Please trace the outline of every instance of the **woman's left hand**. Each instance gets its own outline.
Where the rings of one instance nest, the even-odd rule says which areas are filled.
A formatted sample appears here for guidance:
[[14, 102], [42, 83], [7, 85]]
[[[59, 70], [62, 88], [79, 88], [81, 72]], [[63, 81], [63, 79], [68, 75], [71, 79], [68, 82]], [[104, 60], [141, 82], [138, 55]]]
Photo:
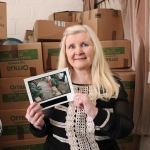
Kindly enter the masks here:
[[94, 106], [89, 97], [87, 94], [76, 93], [74, 96], [74, 104], [77, 108], [82, 109], [84, 109], [85, 113], [90, 116], [94, 119], [97, 114], [98, 110], [98, 108]]

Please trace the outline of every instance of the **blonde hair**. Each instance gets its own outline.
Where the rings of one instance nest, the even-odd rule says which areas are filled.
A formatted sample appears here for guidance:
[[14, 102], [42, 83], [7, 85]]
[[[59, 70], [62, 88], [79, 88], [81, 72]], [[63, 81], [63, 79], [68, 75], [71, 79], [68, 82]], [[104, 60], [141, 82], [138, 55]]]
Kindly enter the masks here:
[[94, 45], [95, 54], [91, 70], [92, 82], [92, 86], [95, 94], [96, 93], [97, 93], [99, 98], [103, 100], [108, 101], [112, 96], [115, 98], [117, 98], [119, 91], [119, 87], [115, 80], [105, 59], [102, 48], [100, 42], [95, 33], [89, 26], [85, 25], [74, 25], [76, 26], [68, 27], [64, 32], [63, 37], [60, 44], [61, 48], [59, 56], [58, 69], [61, 69], [67, 67], [69, 68], [70, 74], [71, 75], [73, 71], [73, 69], [71, 65], [69, 63], [66, 56], [65, 45], [67, 35], [81, 33], [81, 32], [85, 32], [88, 34], [92, 41]]

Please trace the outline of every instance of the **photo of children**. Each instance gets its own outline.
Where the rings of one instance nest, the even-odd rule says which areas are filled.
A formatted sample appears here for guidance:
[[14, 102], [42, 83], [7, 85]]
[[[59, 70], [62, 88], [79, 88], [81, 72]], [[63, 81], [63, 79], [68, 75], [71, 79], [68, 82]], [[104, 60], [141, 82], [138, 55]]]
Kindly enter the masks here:
[[36, 79], [33, 80], [28, 82], [30, 90], [33, 100], [39, 102], [47, 100], [61, 95], [66, 94], [71, 92], [66, 74], [66, 72], [64, 71], [62, 72], [61, 72], [44, 77], [43, 77]]

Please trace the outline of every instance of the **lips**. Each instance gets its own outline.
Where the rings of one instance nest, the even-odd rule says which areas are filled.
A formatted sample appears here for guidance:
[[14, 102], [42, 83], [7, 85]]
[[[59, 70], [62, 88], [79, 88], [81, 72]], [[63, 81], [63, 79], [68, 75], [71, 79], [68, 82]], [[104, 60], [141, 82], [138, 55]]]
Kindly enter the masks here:
[[73, 60], [79, 60], [86, 59], [86, 57], [82, 58], [76, 58]]

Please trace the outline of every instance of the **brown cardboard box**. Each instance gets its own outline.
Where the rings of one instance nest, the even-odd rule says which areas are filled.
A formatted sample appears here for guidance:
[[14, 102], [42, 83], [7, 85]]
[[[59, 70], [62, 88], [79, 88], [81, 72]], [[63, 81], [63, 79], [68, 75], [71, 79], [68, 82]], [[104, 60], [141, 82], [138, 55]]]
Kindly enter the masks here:
[[124, 138], [124, 139], [117, 140], [118, 145], [120, 149], [121, 150], [139, 150], [140, 138], [140, 136], [138, 135], [129, 135], [129, 136]]
[[0, 90], [1, 88], [0, 93], [0, 110], [11, 109], [19, 109], [26, 108], [26, 110], [29, 105], [30, 105], [28, 96], [27, 95], [27, 94], [24, 82], [24, 77], [19, 77], [15, 78], [0, 78]]
[[36, 138], [38, 139], [34, 139], [18, 140], [12, 141], [0, 143], [0, 150], [5, 150], [3, 149], [8, 150], [42, 150], [45, 142], [47, 140], [44, 138]]
[[24, 38], [24, 43], [34, 43], [35, 41], [33, 33], [33, 30], [26, 30]]
[[27, 44], [9, 45], [0, 45], [0, 63], [1, 77], [5, 78], [10, 77], [27, 77], [36, 75], [44, 73], [43, 72], [43, 63], [42, 56], [41, 43], [27, 43]]
[[6, 7], [6, 3], [4, 2], [0, 2], [0, 41], [8, 39], [7, 38], [7, 18]]
[[56, 70], [45, 70], [45, 73], [51, 72]]
[[58, 57], [60, 49], [60, 42], [43, 42], [42, 45], [43, 54], [43, 58], [44, 70], [53, 70], [57, 69], [58, 61]]
[[89, 26], [94, 30], [98, 37], [100, 41], [113, 40], [123, 40], [124, 38], [124, 33], [122, 19], [121, 12], [120, 10], [104, 9], [92, 9], [94, 10], [86, 11], [83, 14], [83, 24], [85, 24]]
[[72, 22], [72, 17], [74, 13], [75, 13], [77, 12], [69, 11], [66, 11], [62, 12], [56, 12], [52, 14], [48, 17], [49, 20], [54, 21], [61, 21], [68, 22]]
[[111, 69], [112, 68], [127, 68], [131, 67], [131, 50], [130, 43], [131, 45], [130, 41], [126, 40], [116, 40], [112, 41], [100, 41], [100, 42], [102, 46], [103, 51], [105, 55], [105, 57]]
[[29, 36], [32, 35], [33, 37], [33, 30], [26, 30], [24, 38], [24, 41], [29, 41]]
[[75, 22], [83, 23], [83, 12], [77, 12], [79, 13], [74, 13], [72, 16], [72, 21]]
[[79, 23], [67, 22], [58, 21], [42, 20], [37, 20], [34, 25], [34, 33], [35, 41], [47, 42], [48, 41], [60, 41], [62, 39], [63, 35], [63, 33], [67, 27], [72, 26], [76, 24], [77, 24]]
[[134, 98], [135, 88], [135, 71], [131, 72], [114, 72], [113, 71], [114, 75], [118, 76], [121, 80], [128, 95], [128, 99], [130, 103], [133, 102], [134, 102]]
[[29, 123], [25, 117], [26, 111], [26, 109], [14, 109], [10, 110], [0, 110], [0, 117], [2, 124], [2, 135], [0, 137], [0, 141], [3, 142], [13, 141], [18, 140], [30, 139], [34, 139], [37, 137], [34, 137], [31, 133], [29, 129]]

